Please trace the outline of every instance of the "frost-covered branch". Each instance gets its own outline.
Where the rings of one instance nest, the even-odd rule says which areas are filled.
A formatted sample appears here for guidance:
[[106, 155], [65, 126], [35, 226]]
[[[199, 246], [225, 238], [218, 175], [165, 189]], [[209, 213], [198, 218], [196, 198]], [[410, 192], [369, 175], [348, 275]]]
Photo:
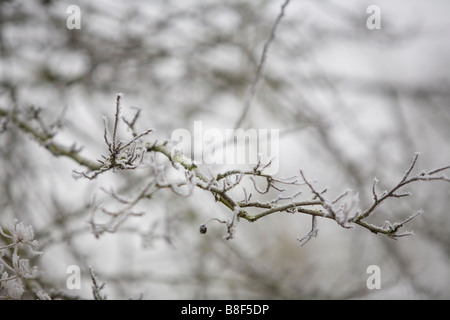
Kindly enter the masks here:
[[[372, 186], [373, 204], [367, 209], [362, 211], [358, 208], [359, 196], [357, 193], [352, 196], [350, 191], [345, 192], [333, 201], [328, 201], [323, 194], [327, 191], [318, 192], [300, 171], [301, 175], [313, 194], [313, 198], [319, 200], [322, 209], [318, 215], [335, 220], [340, 226], [348, 228], [355, 224], [365, 228], [376, 234], [379, 233], [384, 234], [394, 239], [413, 234], [412, 232], [407, 232], [399, 233], [399, 230], [424, 211], [421, 210], [402, 221], [393, 224], [388, 221], [382, 226], [373, 225], [365, 220], [373, 214], [378, 206], [387, 199], [392, 198], [403, 198], [411, 195], [411, 193], [406, 191], [401, 192], [400, 189], [405, 186], [414, 182], [423, 181], [441, 181], [450, 182], [450, 179], [444, 174], [440, 174], [444, 171], [450, 169], [450, 165], [428, 171], [424, 171], [412, 177], [410, 176], [417, 163], [419, 155], [420, 154], [416, 153], [411, 164], [398, 184], [397, 184], [388, 191], [384, 191], [380, 196], [376, 189], [379, 180], [375, 178]], [[343, 200], [347, 200], [338, 207], [335, 205]]]
[[104, 288], [105, 287], [105, 283], [99, 284], [98, 281], [97, 277], [92, 269], [93, 268], [89, 268], [89, 272], [92, 283], [92, 288], [93, 296], [94, 300], [107, 300], [107, 296], [101, 292]]
[[[342, 228], [350, 228], [357, 225], [373, 232], [384, 234], [392, 238], [396, 238], [412, 234], [408, 232], [399, 233], [401, 229], [418, 215], [418, 213], [400, 222], [393, 223], [387, 222], [382, 226], [372, 225], [367, 220], [386, 199], [393, 198], [398, 199], [410, 196], [409, 192], [402, 190], [405, 186], [418, 181], [450, 181], [444, 173], [450, 166], [446, 166], [412, 175], [413, 170], [416, 166], [419, 155], [417, 153], [400, 181], [388, 191], [378, 194], [378, 179], [373, 179], [372, 190], [373, 204], [363, 211], [359, 207], [359, 193], [348, 190], [329, 200], [326, 189], [320, 190], [316, 185], [316, 181], [307, 179], [305, 173], [300, 170], [298, 175], [282, 178], [267, 174], [266, 169], [270, 167], [271, 161], [264, 163], [259, 160], [251, 170], [229, 169], [223, 172], [213, 173], [212, 168], [199, 165], [176, 149], [173, 141], [147, 141], [152, 129], [137, 133], [134, 128], [139, 117], [138, 111], [130, 122], [120, 115], [120, 105], [122, 94], [117, 94], [113, 130], [110, 134], [105, 119], [104, 139], [109, 155], [101, 155], [100, 166], [91, 166], [91, 160], [84, 160], [78, 163], [87, 163], [88, 172], [76, 172], [77, 176], [93, 179], [110, 171], [141, 170], [146, 178], [144, 184], [130, 196], [124, 195], [111, 188], [102, 190], [115, 202], [112, 207], [93, 202], [89, 223], [96, 238], [106, 232], [112, 233], [117, 231], [119, 227], [131, 217], [140, 217], [146, 212], [135, 209], [141, 201], [152, 199], [160, 190], [169, 190], [180, 197], [190, 197], [195, 189], [202, 190], [230, 211], [230, 219], [224, 220], [213, 217], [201, 226], [200, 233], [207, 233], [206, 223], [217, 221], [227, 226], [227, 239], [233, 239], [237, 223], [241, 219], [253, 222], [272, 214], [281, 213], [299, 213], [313, 216], [312, 231], [298, 241], [304, 244], [317, 235], [318, 217], [334, 220]], [[118, 129], [122, 121], [132, 130], [132, 137], [126, 141], [119, 140]], [[47, 141], [52, 138], [39, 138], [39, 134], [28, 126], [22, 125], [16, 119], [16, 124], [26, 132], [37, 135], [37, 141]], [[162, 163], [156, 160], [156, 154], [164, 155], [167, 161]], [[309, 197], [305, 194], [305, 190], [311, 193]], [[98, 214], [103, 215], [102, 219], [97, 219]], [[73, 159], [73, 154], [66, 155]]]
[[356, 217], [355, 222], [357, 222], [370, 216], [380, 204], [384, 201], [389, 198], [398, 198], [405, 197], [411, 195], [411, 192], [406, 192], [398, 193], [399, 189], [411, 183], [418, 181], [443, 181], [450, 182], [450, 178], [444, 174], [436, 175], [450, 168], [450, 166], [446, 166], [429, 171], [423, 171], [415, 176], [409, 177], [416, 164], [419, 157], [419, 153], [416, 153], [410, 166], [402, 178], [400, 182], [388, 191], [386, 190], [380, 195], [377, 194], [376, 188], [378, 181], [375, 177], [372, 190], [374, 200], [373, 204], [366, 210]]
[[411, 195], [410, 191], [400, 191], [401, 188], [414, 182], [423, 181], [439, 181], [450, 182], [450, 178], [441, 172], [450, 169], [450, 166], [445, 166], [429, 171], [423, 171], [416, 175], [411, 177], [411, 174], [417, 163], [419, 157], [419, 153], [416, 153], [411, 164], [398, 184], [397, 184], [389, 190], [385, 190], [380, 196], [376, 189], [379, 181], [376, 177], [374, 180], [372, 189], [373, 199], [373, 203], [369, 208], [359, 214], [353, 219], [355, 223], [368, 229], [375, 233], [382, 233], [388, 235], [389, 237], [396, 238], [410, 234], [412, 233], [406, 233], [398, 234], [399, 229], [419, 215], [424, 211], [421, 210], [401, 222], [392, 224], [388, 222], [382, 227], [375, 226], [364, 221], [367, 218], [374, 214], [376, 208], [378, 208], [381, 203], [390, 198], [403, 198]]

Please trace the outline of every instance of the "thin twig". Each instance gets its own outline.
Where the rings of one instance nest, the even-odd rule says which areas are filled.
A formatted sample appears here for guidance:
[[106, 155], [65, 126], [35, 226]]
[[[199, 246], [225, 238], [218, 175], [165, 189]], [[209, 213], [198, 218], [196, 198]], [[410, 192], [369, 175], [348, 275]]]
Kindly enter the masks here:
[[317, 237], [319, 229], [317, 227], [317, 220], [316, 216], [312, 216], [312, 224], [311, 231], [305, 236], [301, 238], [297, 238], [297, 239], [300, 243], [302, 247], [303, 246], [310, 240], [314, 237]]
[[275, 22], [272, 27], [270, 35], [268, 39], [264, 45], [259, 63], [257, 67], [256, 75], [254, 81], [253, 81], [246, 97], [244, 106], [242, 112], [237, 121], [234, 127], [235, 129], [239, 128], [242, 124], [251, 106], [252, 101], [257, 89], [257, 87], [262, 77], [264, 67], [267, 59], [267, 55], [270, 47], [275, 38], [276, 30], [281, 21], [281, 20], [285, 13], [285, 9], [289, 3], [290, 0], [285, 0], [282, 6], [279, 14]]

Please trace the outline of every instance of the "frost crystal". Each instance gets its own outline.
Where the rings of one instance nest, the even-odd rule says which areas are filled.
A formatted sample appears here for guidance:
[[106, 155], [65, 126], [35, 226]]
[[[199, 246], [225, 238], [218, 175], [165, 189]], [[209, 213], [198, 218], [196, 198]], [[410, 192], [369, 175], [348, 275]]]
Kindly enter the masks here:
[[3, 285], [4, 289], [6, 289], [8, 298], [16, 300], [21, 298], [21, 297], [24, 292], [24, 288], [22, 283], [20, 279], [14, 279], [12, 280], [6, 281]]
[[34, 238], [34, 231], [31, 225], [26, 226], [23, 222], [21, 222], [16, 224], [14, 229], [11, 229], [12, 236], [16, 238], [18, 242], [31, 242]]
[[34, 250], [38, 243], [34, 238], [34, 232], [31, 225], [26, 225], [22, 222], [15, 221], [8, 226], [9, 232], [5, 233], [0, 227], [0, 233], [7, 242], [0, 246], [0, 270], [1, 274], [0, 283], [0, 299], [20, 299], [25, 291], [23, 283], [23, 279], [29, 279], [36, 278], [39, 274], [37, 266], [31, 266], [29, 259], [25, 258], [25, 254], [30, 253], [34, 255], [41, 253]]
[[36, 293], [38, 299], [41, 300], [52, 300], [50, 296], [45, 292], [41, 290]]

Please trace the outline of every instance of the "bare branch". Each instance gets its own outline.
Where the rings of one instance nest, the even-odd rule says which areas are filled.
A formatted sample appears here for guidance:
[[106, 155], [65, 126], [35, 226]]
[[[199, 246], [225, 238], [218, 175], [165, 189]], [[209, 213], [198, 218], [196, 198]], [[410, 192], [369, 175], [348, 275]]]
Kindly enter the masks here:
[[264, 67], [267, 59], [267, 55], [270, 47], [275, 38], [276, 30], [282, 19], [285, 13], [285, 10], [290, 0], [284, 0], [286, 1], [282, 4], [280, 12], [271, 30], [270, 36], [264, 45], [260, 60], [257, 69], [255, 78], [251, 85], [251, 86], [246, 97], [244, 106], [242, 112], [239, 117], [235, 125], [235, 129], [239, 128], [242, 124], [251, 106], [252, 101], [257, 89], [257, 87], [262, 77]]

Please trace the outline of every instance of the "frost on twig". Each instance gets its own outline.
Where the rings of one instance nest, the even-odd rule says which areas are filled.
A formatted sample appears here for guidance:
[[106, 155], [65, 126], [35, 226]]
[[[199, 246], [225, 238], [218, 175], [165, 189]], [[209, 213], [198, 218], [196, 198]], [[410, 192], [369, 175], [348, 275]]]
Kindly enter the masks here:
[[389, 230], [388, 236], [395, 239], [406, 236], [411, 235], [415, 234], [414, 233], [413, 231], [408, 231], [398, 234], [397, 231], [407, 223], [411, 221], [420, 214], [422, 214], [424, 210], [419, 210], [419, 211], [400, 222], [392, 224], [391, 222], [387, 221], [385, 223], [383, 227], [383, 229]]
[[216, 221], [222, 224], [225, 224], [227, 229], [227, 233], [223, 238], [226, 240], [230, 240], [234, 238], [237, 223], [239, 222], [239, 218], [237, 212], [235, 212], [229, 221], [223, 220], [216, 218], [211, 218], [207, 221], [200, 225], [200, 226], [199, 230], [201, 234], [206, 234], [207, 230], [207, 224], [212, 221]]
[[148, 129], [138, 135], [135, 131], [134, 126], [138, 116], [139, 116], [139, 111], [131, 122], [122, 119], [132, 131], [134, 137], [126, 142], [120, 141], [118, 138], [118, 129], [121, 118], [120, 115], [121, 110], [120, 106], [122, 94], [116, 94], [116, 107], [112, 134], [109, 133], [108, 126], [108, 122], [106, 116], [103, 120], [104, 124], [104, 133], [103, 137], [108, 149], [108, 156], [101, 155], [101, 159], [96, 160], [101, 164], [99, 168], [95, 170], [87, 172], [74, 171], [75, 177], [84, 177], [91, 180], [103, 173], [112, 170], [127, 170], [136, 169], [138, 165], [142, 164], [145, 152], [145, 148], [141, 145], [139, 143], [141, 139], [151, 133], [154, 129]]
[[353, 218], [359, 214], [359, 197], [358, 193], [354, 194], [353, 195], [352, 190], [348, 190], [337, 196], [334, 200], [330, 201], [325, 197], [325, 193], [327, 192], [327, 188], [320, 192], [314, 188], [312, 183], [307, 180], [303, 172], [300, 170], [300, 175], [313, 194], [313, 199], [318, 200], [323, 209], [323, 216], [334, 220], [341, 226], [345, 228], [351, 228], [352, 226], [350, 223], [352, 222]]
[[[135, 192], [131, 197], [120, 194], [115, 190], [111, 188], [110, 189], [102, 188], [102, 191], [108, 195], [116, 204], [108, 208], [103, 204], [96, 204], [94, 199], [91, 209], [91, 213], [89, 223], [95, 236], [98, 237], [104, 233], [115, 233], [121, 225], [131, 217], [139, 217], [146, 213], [135, 209], [140, 201], [152, 199], [160, 190], [168, 189], [178, 196], [189, 197], [197, 185], [203, 186], [194, 172], [188, 170], [182, 166], [176, 170], [182, 175], [182, 177], [173, 179], [167, 177], [167, 165], [161, 165], [155, 161], [150, 153], [145, 167], [147, 177], [145, 185]], [[103, 218], [101, 223], [96, 220], [97, 214], [101, 214]]]
[[14, 223], [9, 224], [8, 231], [4, 231], [0, 226], [0, 234], [7, 243], [0, 246], [0, 299], [12, 299], [16, 300], [21, 298], [25, 291], [24, 281], [28, 279], [35, 279], [39, 274], [37, 266], [31, 266], [29, 259], [23, 256], [26, 254], [33, 256], [41, 254], [37, 249], [38, 243], [34, 238], [34, 232], [31, 225], [26, 225], [22, 222], [14, 221]]
[[373, 202], [371, 206], [357, 215], [353, 220], [356, 223], [370, 230], [375, 233], [382, 233], [387, 235], [392, 238], [396, 238], [412, 234], [413, 233], [408, 232], [400, 234], [398, 233], [399, 229], [423, 212], [420, 210], [415, 214], [409, 217], [405, 220], [399, 223], [393, 223], [395, 224], [388, 223], [381, 227], [375, 226], [365, 222], [364, 220], [374, 214], [374, 213], [381, 203], [390, 198], [400, 198], [407, 197], [412, 194], [408, 191], [401, 191], [402, 188], [412, 183], [420, 181], [441, 181], [450, 182], [450, 178], [441, 172], [450, 169], [450, 166], [445, 166], [429, 171], [423, 171], [417, 175], [411, 176], [411, 174], [417, 163], [419, 157], [419, 153], [416, 153], [411, 164], [406, 171], [399, 183], [397, 184], [389, 190], [384, 191], [381, 195], [378, 194], [377, 190], [377, 183], [380, 181], [376, 178], [374, 179], [372, 188]]
[[319, 229], [317, 227], [317, 220], [316, 216], [312, 216], [312, 225], [311, 230], [307, 235], [302, 238], [297, 237], [299, 238], [296, 239], [300, 242], [301, 246], [304, 246], [311, 238], [316, 237], [317, 237]]
[[[377, 191], [378, 178], [374, 178], [372, 188], [373, 203], [368, 209], [361, 211], [358, 207], [359, 201], [359, 197], [358, 193], [351, 195], [351, 191], [344, 192], [333, 201], [329, 201], [325, 196], [326, 189], [320, 192], [316, 190], [312, 183], [308, 181], [302, 171], [299, 171], [304, 181], [309, 188], [313, 195], [313, 200], [318, 200], [319, 204], [323, 209], [315, 212], [307, 212], [303, 210], [299, 210], [300, 212], [309, 213], [316, 216], [321, 216], [335, 220], [341, 226], [347, 228], [352, 227], [352, 224], [356, 224], [365, 228], [374, 233], [379, 233], [384, 234], [391, 238], [395, 239], [413, 234], [412, 232], [407, 232], [399, 233], [399, 230], [423, 212], [420, 210], [403, 221], [395, 223], [386, 222], [384, 226], [377, 226], [365, 221], [365, 219], [371, 216], [382, 202], [390, 198], [401, 198], [411, 196], [410, 192], [400, 190], [405, 186], [414, 182], [423, 181], [441, 181], [450, 182], [450, 179], [442, 172], [450, 168], [450, 166], [446, 166], [428, 171], [424, 171], [414, 176], [410, 176], [417, 163], [419, 155], [420, 154], [416, 153], [411, 164], [398, 184], [397, 184], [389, 190], [384, 191], [380, 196]], [[307, 237], [302, 239], [309, 239]]]
[[89, 268], [89, 272], [92, 283], [92, 289], [94, 300], [107, 300], [107, 296], [101, 292], [104, 289], [105, 283], [99, 284], [98, 281], [97, 277], [93, 271], [92, 268]]

